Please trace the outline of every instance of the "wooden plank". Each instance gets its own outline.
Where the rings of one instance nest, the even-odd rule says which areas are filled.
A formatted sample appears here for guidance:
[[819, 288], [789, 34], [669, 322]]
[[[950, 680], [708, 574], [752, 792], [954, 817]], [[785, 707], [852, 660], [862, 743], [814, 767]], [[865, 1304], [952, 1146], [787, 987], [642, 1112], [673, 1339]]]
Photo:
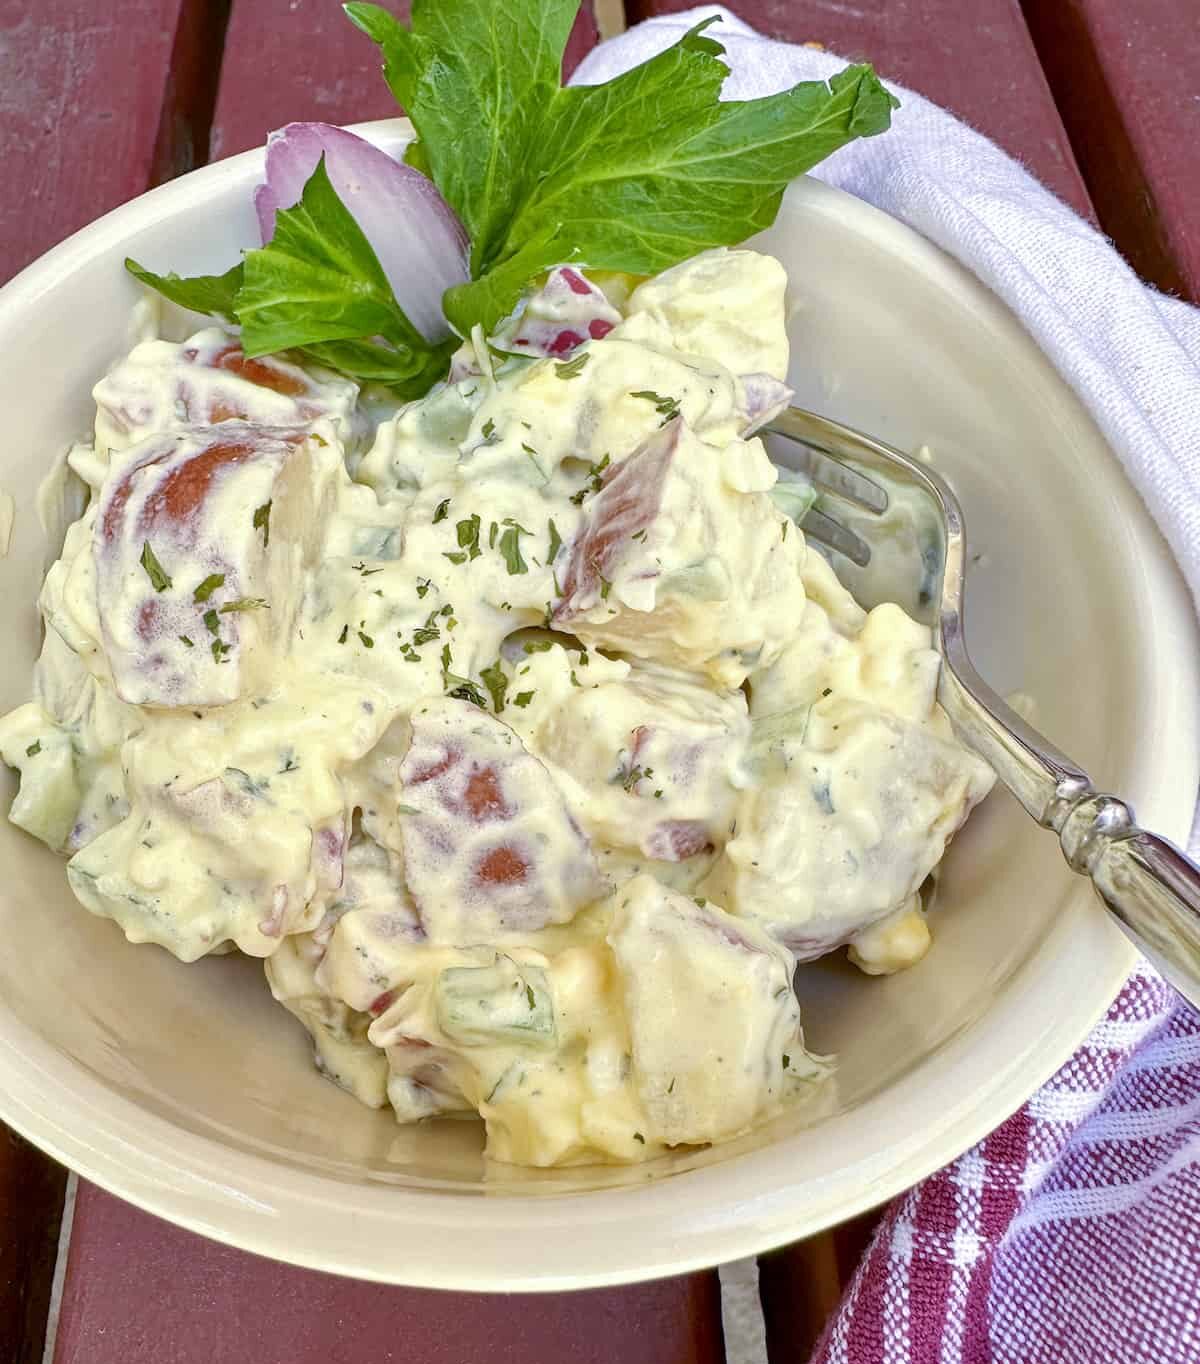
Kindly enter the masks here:
[[[943, 105], [1019, 158], [1034, 174], [1081, 213], [1090, 214], [1089, 199], [1017, 0], [859, 0], [743, 0], [733, 6], [738, 15], [765, 35], [787, 41], [817, 43], [851, 60], [870, 60], [881, 73]], [[689, 8], [693, 0], [626, 0], [629, 21]], [[1061, 0], [1045, 0], [1050, 7]]]
[[1143, 277], [1164, 289], [1200, 302], [1200, 217], [1195, 187], [1200, 177], [1200, 9], [1194, 0], [1025, 0], [1025, 14], [1104, 230]]
[[[194, 135], [196, 100], [203, 101], [205, 79], [186, 72], [201, 57], [210, 14], [219, 15], [221, 0], [123, 0], [119, 6], [86, 0], [0, 0], [0, 135], [7, 192], [0, 200], [0, 283], [68, 234], [167, 175], [178, 148]], [[184, 64], [172, 77], [172, 58]]]
[[251, 1364], [474, 1364], [722, 1364], [719, 1293], [715, 1273], [622, 1288], [569, 1294], [492, 1296], [394, 1288], [337, 1278], [272, 1262], [191, 1235], [80, 1182], [53, 1364], [210, 1364], [214, 1361], [246, 1361]]
[[[262, 144], [270, 131], [291, 121], [312, 120], [341, 124], [395, 116], [399, 109], [382, 78], [377, 47], [345, 18], [340, 6], [328, 0], [234, 0], [228, 32], [212, 135], [211, 153], [214, 160]], [[569, 74], [598, 39], [590, 3], [582, 8], [568, 44], [564, 68]], [[408, 19], [408, 2], [390, 5], [400, 18]], [[274, 73], [264, 81], [263, 71]]]
[[853, 1219], [831, 1231], [759, 1258], [759, 1288], [763, 1311], [768, 1355], [771, 1364], [790, 1364], [809, 1357], [868, 1246], [883, 1212], [881, 1208]]
[[0, 1359], [17, 1364], [40, 1364], [56, 1253], [66, 1171], [40, 1153], [14, 1133], [0, 1125]]

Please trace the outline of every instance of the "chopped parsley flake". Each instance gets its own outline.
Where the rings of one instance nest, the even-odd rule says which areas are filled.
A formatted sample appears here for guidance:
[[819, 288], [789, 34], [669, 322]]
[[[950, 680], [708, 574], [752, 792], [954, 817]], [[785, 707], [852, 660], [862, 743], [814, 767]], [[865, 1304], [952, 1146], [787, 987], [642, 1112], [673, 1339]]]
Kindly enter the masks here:
[[460, 548], [466, 550], [471, 561], [480, 557], [479, 538], [481, 522], [478, 514], [472, 514], [469, 518], [456, 522], [457, 541]]
[[417, 580], [416, 589], [418, 598], [423, 599], [427, 594], [431, 586], [431, 579], [427, 578], [422, 578]]
[[525, 990], [528, 1006], [531, 1011], [535, 1009], [535, 996], [531, 985], [526, 984]]
[[486, 711], [486, 703], [483, 696], [478, 687], [471, 679], [461, 677], [445, 670], [443, 679], [448, 695], [454, 698], [467, 701]]
[[338, 637], [337, 642], [343, 645], [347, 642], [349, 628], [348, 624], [344, 624], [341, 632]]
[[367, 577], [382, 572], [383, 568], [367, 568], [364, 561], [352, 566], [364, 577]]
[[489, 667], [482, 669], [480, 675], [492, 699], [494, 712], [498, 714], [504, 709], [508, 684], [508, 680], [499, 659]]
[[678, 415], [680, 407], [680, 400], [672, 397], [664, 397], [651, 390], [633, 391], [630, 396], [653, 403], [656, 411], [663, 419], [660, 425], [664, 425]]
[[219, 632], [219, 618], [218, 613], [215, 609], [211, 608], [204, 613], [203, 622], [210, 633], [216, 636]]
[[224, 642], [218, 638], [214, 638], [211, 644], [211, 649], [214, 660], [219, 663], [227, 662], [226, 656], [231, 652], [231, 646]]
[[432, 524], [437, 524], [446, 519], [448, 514], [451, 498], [446, 498], [437, 505], [432, 520]]
[[504, 559], [509, 575], [523, 574], [528, 571], [528, 567], [521, 553], [519, 539], [521, 534], [530, 534], [516, 524], [512, 524], [500, 535], [499, 550]]
[[268, 501], [257, 508], [253, 514], [252, 524], [255, 529], [262, 529], [264, 537], [264, 548], [269, 547], [270, 519], [272, 502]]
[[452, 659], [451, 649], [449, 644], [445, 644], [441, 652], [441, 661], [443, 670], [448, 671], [451, 665]]
[[588, 352], [582, 352], [571, 360], [563, 363], [555, 363], [555, 373], [558, 378], [564, 380], [570, 380], [579, 376], [590, 358]]
[[155, 591], [159, 593], [172, 587], [172, 579], [163, 569], [148, 542], [144, 542], [140, 563], [147, 574]]
[[226, 574], [212, 574], [205, 578], [194, 590], [193, 598], [196, 603], [206, 602], [211, 596], [213, 592], [223, 585], [226, 579]]
[[194, 643], [192, 639], [186, 635], [182, 635], [177, 636], [186, 647], [190, 648], [194, 647]]
[[42, 747], [40, 740], [36, 740], [25, 749], [26, 757], [32, 757], [41, 752]]
[[523, 708], [527, 707], [535, 695], [535, 691], [526, 691], [518, 693], [514, 699], [514, 705], [519, 708]]
[[219, 609], [220, 614], [226, 614], [258, 609], [267, 608], [268, 604], [264, 598], [240, 598], [222, 605]]
[[360, 640], [364, 647], [369, 648], [374, 648], [374, 642], [373, 638], [365, 633], [360, 629], [357, 633]]
[[482, 433], [485, 442], [491, 442], [495, 435], [495, 421], [489, 418], [484, 424], [482, 428]]
[[556, 557], [563, 542], [553, 519], [548, 519], [549, 541], [549, 547], [547, 553], [547, 562], [553, 562]]
[[602, 600], [607, 600], [611, 589], [612, 583], [601, 574], [598, 574], [600, 585], [600, 596]]
[[467, 551], [455, 551], [453, 552], [443, 552], [443, 557], [445, 557], [451, 562], [457, 565], [463, 565], [467, 560]]
[[530, 654], [548, 651], [553, 645], [555, 641], [547, 640], [534, 640], [525, 642], [523, 646], [523, 650], [525, 654]]

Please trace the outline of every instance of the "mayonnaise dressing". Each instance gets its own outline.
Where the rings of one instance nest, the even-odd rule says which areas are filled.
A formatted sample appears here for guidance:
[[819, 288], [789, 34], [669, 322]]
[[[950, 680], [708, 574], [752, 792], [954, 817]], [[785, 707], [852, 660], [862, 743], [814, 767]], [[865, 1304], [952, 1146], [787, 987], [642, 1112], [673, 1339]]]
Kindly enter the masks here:
[[824, 1072], [805, 1050], [791, 977], [795, 960], [848, 942], [866, 971], [896, 970], [928, 944], [916, 893], [991, 775], [955, 742], [934, 700], [938, 664], [925, 631], [892, 605], [864, 613], [769, 496], [777, 475], [754, 431], [788, 400], [783, 269], [752, 251], [712, 251], [641, 284], [558, 268], [490, 341], [476, 334], [427, 398], [382, 412], [346, 380], [278, 358], [246, 359], [235, 338], [211, 327], [180, 343], [144, 339], [97, 385], [95, 437], [68, 461], [91, 494], [41, 592], [46, 637], [30, 701], [0, 721], [0, 756], [22, 773], [11, 819], [68, 857], [69, 884], [86, 908], [186, 961], [231, 948], [263, 958], [271, 992], [311, 1033], [319, 1069], [366, 1104], [391, 1106], [400, 1122], [465, 1111], [483, 1117], [491, 1158], [533, 1165], [642, 1160], [674, 1146], [727, 1139], [776, 1113]]

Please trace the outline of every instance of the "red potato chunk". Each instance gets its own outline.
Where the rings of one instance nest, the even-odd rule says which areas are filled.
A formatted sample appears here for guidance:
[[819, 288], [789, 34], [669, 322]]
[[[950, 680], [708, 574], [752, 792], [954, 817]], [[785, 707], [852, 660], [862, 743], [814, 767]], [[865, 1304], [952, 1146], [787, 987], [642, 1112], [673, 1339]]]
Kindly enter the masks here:
[[490, 941], [505, 933], [535, 931], [549, 924], [569, 921], [580, 908], [606, 891], [591, 849], [545, 766], [527, 751], [512, 729], [468, 703], [448, 698], [422, 707], [412, 716], [412, 743], [400, 770], [399, 800], [406, 813], [400, 822], [406, 878], [424, 930], [434, 943], [473, 944]]
[[711, 445], [676, 415], [648, 437], [629, 457], [603, 471], [599, 488], [583, 501], [584, 521], [566, 552], [562, 597], [554, 612], [554, 623], [587, 642], [658, 663], [705, 673], [726, 688], [738, 687], [752, 668], [773, 660], [798, 627], [803, 608], [804, 537], [790, 531], [766, 494], [777, 476], [760, 442], [736, 439]]
[[604, 338], [622, 319], [621, 314], [608, 300], [604, 293], [575, 268], [565, 266], [552, 269], [543, 287], [525, 300], [491, 340], [498, 348], [532, 356], [565, 358], [586, 341]]
[[115, 461], [102, 490], [92, 542], [102, 642], [118, 697], [132, 704], [170, 707], [219, 705], [234, 700], [288, 646], [303, 587], [303, 573], [315, 560], [329, 514], [338, 459], [329, 438], [300, 428], [265, 428], [232, 422], [150, 438]]
[[[608, 598], [605, 584], [610, 585], [623, 560], [650, 558], [638, 548], [635, 537], [643, 536], [659, 514], [666, 477], [676, 454], [683, 425], [677, 418], [645, 442], [631, 457], [603, 471], [601, 489], [587, 506], [587, 521], [571, 546], [563, 581], [563, 595], [554, 613], [556, 622], [570, 622], [574, 616]], [[640, 576], [655, 576], [649, 562], [640, 565]]]
[[247, 357], [235, 339], [218, 328], [208, 328], [180, 344], [155, 339], [139, 345], [92, 390], [97, 404], [97, 446], [102, 450], [122, 450], [150, 435], [181, 425], [200, 426], [239, 420], [274, 426], [304, 425], [328, 417], [342, 442], [352, 446], [366, 433], [356, 410], [358, 386], [340, 378], [316, 379], [298, 366], [274, 356]]
[[791, 987], [794, 963], [790, 954], [756, 926], [739, 922], [717, 905], [673, 891], [644, 874], [631, 879], [615, 893], [610, 941], [628, 1019], [633, 1079], [647, 1119], [646, 1136], [671, 1145], [720, 1140], [734, 1135], [778, 1111], [791, 1093], [789, 1071], [814, 1068], [803, 1048], [799, 1007]]
[[607, 680], [595, 686], [573, 688], [541, 722], [531, 740], [535, 751], [569, 776], [566, 788], [582, 827], [599, 843], [640, 851], [644, 856], [663, 861], [682, 861], [722, 846], [729, 830], [738, 793], [738, 770], [751, 732], [744, 693], [716, 691], [694, 675], [640, 662], [624, 678]]

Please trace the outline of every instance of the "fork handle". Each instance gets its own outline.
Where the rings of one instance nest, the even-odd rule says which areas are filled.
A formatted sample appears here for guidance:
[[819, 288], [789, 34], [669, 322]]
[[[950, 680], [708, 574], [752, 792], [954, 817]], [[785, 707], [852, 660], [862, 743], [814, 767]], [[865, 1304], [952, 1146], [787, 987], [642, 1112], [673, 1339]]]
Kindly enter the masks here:
[[1200, 870], [1172, 843], [1139, 827], [1129, 806], [1115, 796], [1097, 793], [1087, 775], [1009, 708], [975, 673], [964, 653], [959, 652], [951, 667], [943, 667], [938, 696], [959, 736], [992, 766], [998, 778], [1040, 824], [1057, 832], [1066, 861], [1073, 871], [1090, 878], [1098, 894], [1123, 931], [1191, 1004], [1200, 1008]]

